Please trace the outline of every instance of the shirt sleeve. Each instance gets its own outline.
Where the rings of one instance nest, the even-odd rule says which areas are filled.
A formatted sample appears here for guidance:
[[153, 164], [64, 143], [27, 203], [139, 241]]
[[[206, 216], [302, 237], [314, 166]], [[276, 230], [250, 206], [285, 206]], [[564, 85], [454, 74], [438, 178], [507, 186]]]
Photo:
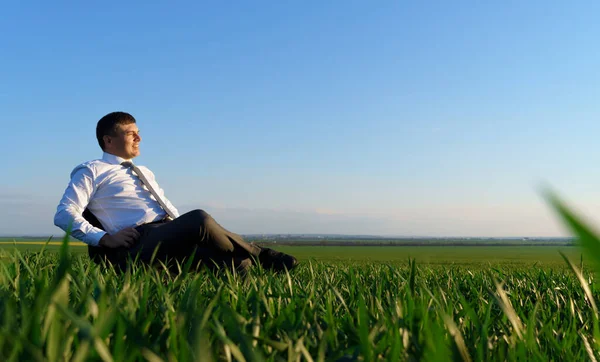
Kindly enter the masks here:
[[147, 168], [143, 169], [144, 175], [148, 175], [149, 177], [149, 181], [153, 183], [153, 186], [160, 197], [164, 202], [165, 204], [169, 209], [176, 217], [180, 217], [180, 214], [176, 207], [170, 202], [165, 195], [164, 191], [158, 184], [156, 180], [155, 176], [153, 172]]
[[70, 229], [71, 235], [77, 239], [93, 246], [97, 246], [100, 240], [106, 233], [106, 232], [91, 225], [82, 215], [90, 200], [95, 192], [94, 177], [93, 171], [87, 165], [80, 165], [74, 169], [71, 175], [71, 179], [59, 204], [54, 219], [54, 224], [66, 232]]

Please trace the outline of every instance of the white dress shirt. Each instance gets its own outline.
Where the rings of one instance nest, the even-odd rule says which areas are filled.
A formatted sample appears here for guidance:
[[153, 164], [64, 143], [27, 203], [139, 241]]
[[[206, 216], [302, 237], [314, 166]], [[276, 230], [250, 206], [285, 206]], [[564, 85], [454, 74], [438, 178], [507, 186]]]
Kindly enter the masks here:
[[[90, 245], [97, 246], [100, 240], [106, 233], [113, 234], [123, 229], [163, 219], [167, 214], [131, 169], [120, 164], [125, 161], [133, 162], [105, 152], [102, 158], [84, 163], [76, 167], [71, 174], [71, 179], [59, 204], [54, 219], [54, 224], [66, 232], [71, 225], [71, 235], [76, 238]], [[163, 191], [156, 182], [154, 174], [147, 168], [143, 166], [138, 166], [162, 200], [175, 215], [179, 217], [179, 212], [165, 196]], [[100, 229], [93, 226], [83, 218], [82, 214], [86, 207], [94, 214], [106, 231]]]

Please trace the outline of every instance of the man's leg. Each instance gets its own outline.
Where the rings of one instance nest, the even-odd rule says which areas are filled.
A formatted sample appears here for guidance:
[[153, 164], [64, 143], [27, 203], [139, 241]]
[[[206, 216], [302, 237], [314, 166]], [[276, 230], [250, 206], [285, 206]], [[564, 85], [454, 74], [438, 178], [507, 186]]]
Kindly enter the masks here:
[[200, 258], [204, 260], [208, 259], [218, 263], [230, 263], [249, 258], [257, 258], [265, 268], [278, 270], [291, 269], [297, 265], [297, 260], [291, 256], [268, 249], [262, 249], [258, 246], [247, 242], [239, 235], [226, 230], [213, 219], [209, 214], [202, 210], [193, 210], [172, 221], [162, 224], [141, 225], [140, 230], [141, 236], [139, 242], [130, 250], [134, 255], [139, 253], [142, 261], [149, 262], [157, 245], [158, 249], [156, 256], [159, 260], [166, 260], [170, 258], [182, 258], [189, 257], [195, 252], [195, 259]]
[[256, 246], [245, 242], [241, 236], [229, 232], [216, 223], [216, 221], [205, 212], [200, 210], [193, 210], [170, 222], [143, 225], [137, 228], [141, 235], [140, 239], [136, 245], [130, 249], [131, 256], [135, 258], [139, 253], [139, 258], [144, 262], [150, 261], [156, 248], [158, 247], [155, 257], [157, 260], [166, 261], [170, 259], [180, 259], [194, 256], [195, 260], [202, 259], [205, 264], [213, 263], [231, 265], [231, 263], [238, 264], [250, 257], [258, 257], [261, 250]]
[[233, 247], [234, 252], [238, 252], [242, 251], [242, 255], [244, 255], [243, 250], [247, 251], [249, 256], [257, 259], [265, 269], [272, 269], [277, 271], [290, 270], [298, 265], [297, 259], [292, 256], [267, 248], [263, 248], [245, 241], [242, 236], [227, 230], [217, 223], [209, 214], [202, 210], [194, 210], [180, 217], [180, 218], [191, 213], [197, 213], [202, 225], [204, 225], [204, 232], [199, 245], [205, 245], [207, 240], [209, 244], [220, 245], [220, 249], [223, 250], [223, 245], [228, 251]]

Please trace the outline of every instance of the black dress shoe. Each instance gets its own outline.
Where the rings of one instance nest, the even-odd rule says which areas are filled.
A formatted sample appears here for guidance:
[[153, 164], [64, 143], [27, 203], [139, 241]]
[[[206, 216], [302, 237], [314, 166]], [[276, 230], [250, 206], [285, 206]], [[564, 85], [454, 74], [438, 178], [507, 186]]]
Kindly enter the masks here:
[[289, 271], [296, 267], [299, 263], [297, 259], [290, 255], [280, 252], [274, 250], [269, 248], [262, 248], [262, 249], [259, 255], [259, 260], [263, 268], [267, 269], [271, 269], [278, 272], [283, 271], [286, 269]]
[[252, 259], [247, 257], [245, 258], [234, 258], [233, 262], [233, 266], [237, 274], [241, 276], [246, 276], [249, 272], [253, 265], [252, 260]]

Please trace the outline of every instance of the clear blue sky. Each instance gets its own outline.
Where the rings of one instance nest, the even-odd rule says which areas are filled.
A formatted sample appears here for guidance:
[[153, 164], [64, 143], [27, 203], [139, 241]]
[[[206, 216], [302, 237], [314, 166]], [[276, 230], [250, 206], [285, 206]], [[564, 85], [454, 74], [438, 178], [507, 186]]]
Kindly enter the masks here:
[[546, 181], [593, 221], [600, 212], [600, 175], [598, 161], [600, 70], [600, 2], [518, 1], [486, 2], [461, 1], [417, 2], [411, 5], [401, 1], [335, 1], [163, 2], [159, 5], [144, 2], [5, 2], [0, 13], [0, 103], [2, 128], [0, 194], [0, 234], [62, 235], [51, 220], [74, 165], [102, 155], [95, 138], [95, 123], [106, 113], [119, 109], [134, 114], [143, 135], [142, 154], [136, 162], [151, 167], [168, 196], [181, 211], [204, 207], [229, 229], [242, 233], [352, 233], [388, 235], [519, 236], [565, 235], [564, 230], [541, 197], [537, 186]]

